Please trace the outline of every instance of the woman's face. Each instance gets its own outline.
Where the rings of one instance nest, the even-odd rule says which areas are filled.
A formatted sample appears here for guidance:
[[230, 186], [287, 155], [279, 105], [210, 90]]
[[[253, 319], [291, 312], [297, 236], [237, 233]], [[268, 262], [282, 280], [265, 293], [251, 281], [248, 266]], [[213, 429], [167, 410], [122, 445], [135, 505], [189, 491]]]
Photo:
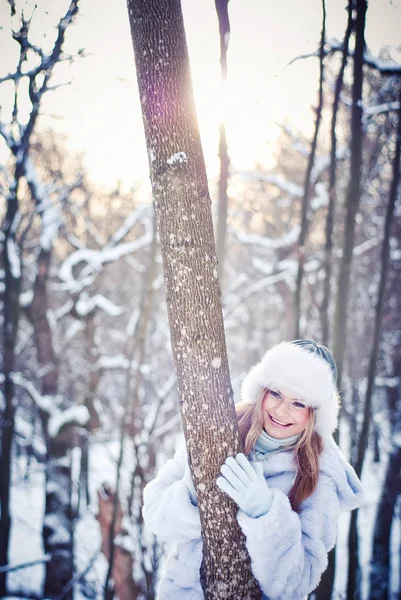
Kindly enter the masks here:
[[262, 403], [263, 421], [263, 426], [265, 431], [274, 438], [281, 439], [296, 435], [304, 431], [308, 420], [309, 410], [303, 403], [295, 398], [286, 395], [277, 390], [266, 390]]

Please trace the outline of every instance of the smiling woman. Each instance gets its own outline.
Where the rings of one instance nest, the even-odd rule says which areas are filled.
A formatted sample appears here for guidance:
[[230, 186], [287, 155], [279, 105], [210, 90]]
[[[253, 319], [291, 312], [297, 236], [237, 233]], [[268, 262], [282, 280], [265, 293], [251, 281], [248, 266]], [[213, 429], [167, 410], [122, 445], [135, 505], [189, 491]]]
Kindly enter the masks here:
[[[337, 425], [338, 399], [335, 362], [328, 349], [310, 340], [298, 340], [279, 344], [270, 349], [245, 377], [242, 387], [242, 401], [236, 408], [238, 423], [245, 452], [226, 458], [215, 485], [235, 502], [238, 508], [237, 520], [246, 538], [246, 547], [251, 559], [252, 570], [265, 599], [302, 600], [316, 587], [327, 564], [327, 553], [335, 544], [339, 511], [359, 508], [363, 497], [360, 481], [331, 437]], [[156, 479], [144, 489], [144, 519], [149, 529], [163, 539], [177, 542], [177, 551], [167, 562], [160, 584], [158, 598], [165, 600], [176, 598], [204, 599], [199, 581], [199, 569], [202, 558], [202, 541], [197, 499], [184, 446], [177, 450], [175, 457], [164, 465]]]

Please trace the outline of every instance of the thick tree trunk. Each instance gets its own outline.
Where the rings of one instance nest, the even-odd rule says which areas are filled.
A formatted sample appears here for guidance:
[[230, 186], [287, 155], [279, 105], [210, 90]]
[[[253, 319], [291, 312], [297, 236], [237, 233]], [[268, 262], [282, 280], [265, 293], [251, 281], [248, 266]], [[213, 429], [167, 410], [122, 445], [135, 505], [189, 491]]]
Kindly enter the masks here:
[[[51, 598], [60, 593], [73, 577], [73, 534], [71, 498], [71, 458], [70, 453], [72, 433], [67, 430], [61, 431], [54, 437], [48, 433], [48, 414], [41, 413], [47, 449], [47, 456], [45, 472], [45, 511], [43, 529], [43, 540], [45, 552], [50, 554], [51, 558], [46, 564], [44, 591], [45, 596]], [[35, 281], [33, 298], [29, 313], [33, 328], [38, 361], [41, 367], [45, 367], [41, 383], [41, 394], [56, 398], [58, 391], [59, 376], [58, 359], [55, 352], [51, 329], [48, 319], [49, 304], [47, 287], [51, 256], [51, 250], [41, 249], [39, 254], [37, 276]], [[72, 589], [63, 596], [68, 600], [72, 600]]]
[[204, 546], [201, 582], [207, 600], [225, 598], [261, 598], [261, 593], [252, 575], [243, 537], [237, 523], [235, 506], [220, 493], [215, 483], [221, 465], [227, 456], [235, 454], [241, 447], [232, 395], [226, 351], [217, 268], [217, 262], [206, 173], [195, 111], [182, 12], [179, 0], [127, 0], [136, 62], [138, 83], [149, 158], [152, 188], [162, 251], [171, 339], [179, 393], [179, 400], [190, 463], [198, 496]]
[[[12, 447], [14, 428], [14, 385], [12, 379], [12, 374], [15, 369], [15, 349], [19, 319], [19, 299], [21, 283], [21, 273], [22, 267], [20, 254], [16, 239], [20, 218], [18, 206], [18, 189], [22, 171], [21, 163], [17, 161], [15, 173], [14, 185], [10, 191], [4, 225], [3, 261], [5, 276], [3, 335], [3, 348], [4, 394], [5, 408], [0, 418], [1, 443], [0, 456], [0, 566], [6, 566], [8, 562], [8, 554], [11, 523], [10, 506], [10, 493], [12, 469]], [[0, 573], [0, 597], [6, 596], [6, 573]]]
[[355, 236], [355, 221], [359, 208], [361, 193], [360, 187], [362, 164], [362, 97], [363, 75], [363, 55], [365, 47], [365, 25], [367, 6], [367, 0], [357, 0], [356, 5], [357, 12], [355, 26], [356, 35], [353, 68], [352, 108], [351, 121], [351, 162], [350, 179], [347, 191], [346, 202], [346, 213], [344, 225], [344, 233], [343, 252], [339, 272], [336, 293], [336, 302], [333, 329], [333, 353], [337, 364], [338, 380], [338, 387], [341, 388], [346, 337], [347, 312], [353, 251]]
[[[381, 259], [381, 270], [376, 307], [373, 340], [369, 363], [367, 388], [364, 406], [362, 426], [358, 442], [357, 457], [354, 467], [357, 474], [360, 478], [362, 472], [365, 454], [368, 445], [372, 399], [382, 323], [387, 275], [389, 263], [392, 217], [394, 213], [398, 185], [400, 174], [401, 142], [401, 107], [399, 111], [395, 153], [393, 164], [393, 174], [386, 214]], [[351, 520], [349, 535], [349, 562], [347, 599], [351, 600], [361, 597], [358, 584], [359, 578], [357, 523], [357, 511], [354, 511]], [[398, 99], [401, 101], [401, 87]]]
[[[219, 151], [220, 167], [220, 174], [218, 188], [218, 223], [216, 240], [219, 278], [222, 286], [224, 271], [224, 266], [226, 242], [228, 199], [227, 191], [229, 174], [230, 159], [229, 159], [226, 135], [226, 127], [223, 114], [220, 126]], [[223, 88], [226, 84], [227, 78], [227, 54], [230, 32], [230, 24], [228, 12], [228, 4], [229, 0], [215, 0], [215, 4], [219, 22], [220, 48], [221, 77]]]
[[304, 182], [304, 190], [301, 207], [301, 227], [298, 245], [298, 266], [294, 299], [294, 313], [295, 317], [294, 339], [299, 339], [301, 334], [300, 329], [301, 307], [301, 296], [304, 271], [305, 253], [305, 247], [309, 226], [308, 213], [309, 203], [311, 192], [311, 176], [316, 154], [317, 145], [323, 107], [324, 56], [324, 52], [326, 24], [326, 13], [325, 0], [322, 0], [323, 15], [320, 45], [320, 60], [319, 64], [320, 68], [318, 104], [316, 111], [315, 129]]

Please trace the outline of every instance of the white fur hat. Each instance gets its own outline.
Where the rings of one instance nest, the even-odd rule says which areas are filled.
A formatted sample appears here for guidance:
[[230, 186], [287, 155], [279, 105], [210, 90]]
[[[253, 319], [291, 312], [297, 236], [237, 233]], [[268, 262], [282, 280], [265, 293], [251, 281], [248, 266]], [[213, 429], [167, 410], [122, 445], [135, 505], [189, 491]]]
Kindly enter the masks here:
[[241, 396], [243, 401], [248, 404], [253, 404], [257, 402], [263, 389], [277, 389], [300, 400], [307, 406], [314, 407], [316, 416], [315, 429], [322, 437], [330, 437], [337, 427], [339, 406], [339, 396], [335, 379], [336, 373], [334, 360], [328, 349], [309, 340], [297, 340], [293, 342], [283, 342], [273, 347], [267, 351], [260, 362], [251, 368], [243, 381], [241, 389]]

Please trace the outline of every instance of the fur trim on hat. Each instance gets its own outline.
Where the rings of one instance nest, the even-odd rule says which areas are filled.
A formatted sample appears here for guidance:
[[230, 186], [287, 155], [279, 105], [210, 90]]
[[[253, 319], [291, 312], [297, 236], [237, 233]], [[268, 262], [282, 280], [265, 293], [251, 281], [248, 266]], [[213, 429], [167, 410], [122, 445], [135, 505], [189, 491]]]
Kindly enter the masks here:
[[316, 411], [315, 431], [323, 437], [330, 437], [337, 427], [339, 406], [339, 394], [334, 382], [332, 372], [327, 362], [317, 355], [312, 353], [300, 346], [287, 342], [282, 342], [266, 352], [261, 361], [252, 368], [246, 376], [242, 384], [241, 391], [242, 400], [248, 404], [257, 403], [263, 389], [273, 389], [292, 396], [303, 402], [306, 406], [313, 407]]

